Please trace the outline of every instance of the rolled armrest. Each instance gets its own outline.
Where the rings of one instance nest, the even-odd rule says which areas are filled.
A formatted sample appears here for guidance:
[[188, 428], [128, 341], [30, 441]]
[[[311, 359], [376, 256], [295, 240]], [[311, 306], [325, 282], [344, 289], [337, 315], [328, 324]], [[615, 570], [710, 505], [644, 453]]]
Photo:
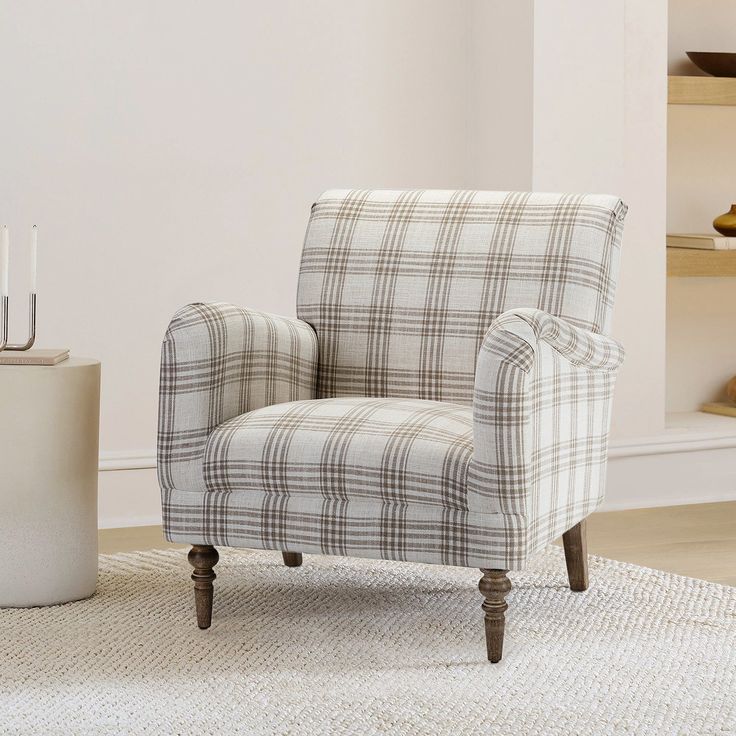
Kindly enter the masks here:
[[203, 490], [202, 459], [207, 437], [216, 426], [235, 416], [267, 405], [315, 397], [318, 346], [315, 331], [305, 322], [220, 303], [206, 304], [189, 304], [175, 314], [167, 330], [162, 348], [159, 397], [158, 464], [159, 479], [162, 489]]
[[615, 371], [623, 361], [624, 355], [623, 347], [613, 338], [580, 328], [540, 310], [532, 309], [515, 309], [504, 313], [495, 320], [487, 332], [481, 350], [495, 351], [496, 347], [503, 344], [503, 340], [495, 340], [496, 335], [500, 332], [510, 333], [523, 340], [534, 350], [536, 343], [544, 342], [570, 363], [577, 366], [596, 370]]
[[530, 531], [529, 546], [538, 548], [565, 531], [595, 508], [603, 497], [611, 403], [616, 372], [625, 355], [620, 344], [609, 337], [593, 333], [537, 309], [516, 309], [500, 315], [487, 330], [477, 360], [473, 407], [474, 455], [469, 472], [469, 504], [479, 510], [516, 515]]

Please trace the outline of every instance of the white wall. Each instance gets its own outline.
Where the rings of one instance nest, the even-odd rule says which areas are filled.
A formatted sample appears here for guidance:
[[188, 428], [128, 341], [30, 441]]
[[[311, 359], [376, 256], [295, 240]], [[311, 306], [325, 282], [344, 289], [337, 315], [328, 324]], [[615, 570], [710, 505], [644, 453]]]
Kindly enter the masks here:
[[618, 378], [612, 432], [614, 439], [662, 432], [664, 425], [664, 338], [665, 266], [664, 258], [666, 146], [665, 142], [667, 9], [666, 0], [617, 3], [591, 3], [586, 0], [539, 0], [534, 7], [534, 155], [533, 186], [535, 190], [612, 192], [620, 194], [630, 206], [626, 222], [613, 334], [624, 343], [628, 355]]
[[[0, 216], [13, 233], [13, 296], [17, 311], [25, 304], [20, 245], [30, 222], [39, 223], [39, 346], [70, 345], [74, 352], [103, 360], [101, 452], [127, 455], [154, 450], [159, 346], [168, 319], [179, 306], [193, 300], [223, 300], [293, 315], [298, 260], [310, 203], [328, 187], [462, 187], [466, 181], [466, 17], [450, 2], [419, 0], [355, 2], [287, 0], [276, 3], [160, 0], [150, 3], [122, 3], [111, 0], [66, 3], [19, 0], [0, 4], [0, 87], [3, 91], [0, 137]], [[101, 515], [119, 516], [129, 505], [107, 497], [122, 483], [109, 472], [101, 477]], [[131, 492], [158, 504], [154, 474], [139, 473]], [[25, 323], [19, 314], [13, 323], [21, 332]]]
[[[293, 315], [298, 259], [310, 203], [326, 187], [459, 187], [606, 190], [621, 194], [630, 202], [615, 328], [629, 355], [619, 386], [614, 426], [619, 439], [660, 431], [663, 417], [663, 235], [665, 0], [595, 3], [558, 0], [464, 0], [454, 3], [431, 0], [227, 2], [156, 0], [152, 2], [13, 0], [0, 5], [0, 86], [4, 113], [1, 117], [0, 217], [12, 227], [14, 249], [31, 221], [41, 226], [39, 345], [70, 345], [75, 353], [96, 356], [103, 361], [102, 467], [132, 469], [101, 472], [100, 515], [106, 525], [157, 520], [158, 491], [151, 462], [155, 439], [159, 344], [168, 319], [178, 306], [193, 300], [224, 300]], [[14, 250], [13, 302], [24, 303], [20, 252]], [[25, 318], [16, 309], [14, 327], [22, 331]]]
[[[625, 0], [624, 196], [629, 203], [621, 277], [622, 293], [616, 313], [616, 328], [626, 347], [628, 359], [622, 368], [619, 386], [626, 389], [617, 394], [614, 410], [614, 438], [662, 432], [665, 404], [663, 377], [665, 366], [665, 323], [666, 252], [661, 243], [666, 227], [666, 131], [667, 85], [666, 76], [667, 0]], [[636, 420], [626, 419], [631, 415], [640, 417]]]
[[547, 191], [591, 191], [621, 193], [624, 186], [625, 48], [624, 7], [622, 3], [591, 3], [584, 0], [540, 0], [534, 4], [534, 152], [533, 189]]
[[534, 0], [470, 0], [468, 7], [468, 85], [467, 135], [468, 157], [467, 186], [471, 188], [507, 191], [525, 191], [531, 189], [533, 172], [534, 92]]
[[697, 411], [705, 401], [726, 401], [725, 387], [729, 379], [736, 374], [736, 343], [734, 339], [734, 320], [736, 316], [736, 287], [733, 278], [670, 278], [668, 283], [667, 304], [667, 409], [671, 412]]

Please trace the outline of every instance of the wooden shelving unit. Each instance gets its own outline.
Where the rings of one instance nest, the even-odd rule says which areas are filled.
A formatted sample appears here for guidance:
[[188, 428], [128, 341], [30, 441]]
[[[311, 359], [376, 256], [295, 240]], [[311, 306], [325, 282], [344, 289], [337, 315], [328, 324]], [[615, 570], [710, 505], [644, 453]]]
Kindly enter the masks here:
[[691, 76], [668, 76], [668, 104], [698, 105], [736, 105], [736, 78], [725, 78], [705, 76], [701, 77]]
[[736, 276], [736, 250], [730, 251], [713, 251], [667, 247], [667, 275], [674, 277], [731, 277]]
[[[680, 105], [711, 105], [736, 106], [736, 78], [722, 78], [706, 76], [668, 76], [668, 103]], [[712, 251], [676, 248], [667, 248], [667, 275], [674, 277], [736, 277], [736, 251]]]

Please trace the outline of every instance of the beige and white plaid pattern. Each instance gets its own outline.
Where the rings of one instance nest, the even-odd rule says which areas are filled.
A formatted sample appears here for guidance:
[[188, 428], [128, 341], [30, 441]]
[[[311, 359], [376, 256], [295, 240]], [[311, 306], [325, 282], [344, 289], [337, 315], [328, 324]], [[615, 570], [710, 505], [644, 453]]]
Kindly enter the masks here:
[[478, 358], [473, 406], [474, 452], [468, 475], [469, 509], [524, 518], [524, 535], [513, 540], [507, 552], [510, 561], [522, 559], [544, 546], [593, 511], [603, 499], [608, 436], [615, 373], [623, 359], [623, 348], [609, 337], [576, 328], [539, 310], [519, 309], [508, 312], [496, 319], [487, 333]]
[[466, 474], [473, 451], [472, 411], [469, 407], [425, 400], [360, 398], [350, 397], [273, 405], [244, 414], [221, 425], [211, 433], [205, 452], [204, 475], [208, 490], [261, 491], [273, 495], [307, 495], [328, 501], [348, 501], [352, 499], [379, 500], [390, 503], [426, 503], [460, 509], [467, 509]]
[[206, 441], [212, 431], [228, 419], [249, 411], [273, 404], [315, 397], [318, 346], [315, 333], [307, 323], [224, 304], [190, 304], [177, 312], [170, 323], [163, 342], [160, 375], [158, 439], [158, 472], [161, 489], [174, 488], [205, 491], [202, 463]]
[[470, 192], [352, 192], [327, 192], [313, 208], [300, 274], [298, 320], [288, 320], [223, 305], [192, 305], [175, 317], [164, 341], [159, 438], [159, 466], [167, 538], [178, 541], [490, 567], [519, 568], [528, 555], [588, 514], [602, 498], [613, 375], [623, 355], [618, 344], [600, 334], [609, 324], [625, 206], [614, 197]]
[[526, 559], [511, 559], [509, 552], [519, 548], [515, 540], [524, 536], [523, 518], [493, 514], [481, 515], [429, 504], [394, 504], [377, 501], [354, 500], [328, 503], [306, 496], [269, 496], [261, 492], [245, 493], [226, 491], [194, 492], [169, 489], [164, 491], [166, 538], [177, 542], [338, 555], [475, 567], [522, 568]]
[[313, 326], [319, 338], [318, 396], [397, 396], [471, 404], [475, 363], [484, 335], [494, 318], [515, 308], [535, 308], [564, 319], [572, 325], [595, 332], [607, 332], [618, 270], [620, 226], [626, 207], [617, 199], [609, 196], [457, 191], [355, 191], [327, 191], [313, 207], [303, 251], [298, 293], [298, 316]]

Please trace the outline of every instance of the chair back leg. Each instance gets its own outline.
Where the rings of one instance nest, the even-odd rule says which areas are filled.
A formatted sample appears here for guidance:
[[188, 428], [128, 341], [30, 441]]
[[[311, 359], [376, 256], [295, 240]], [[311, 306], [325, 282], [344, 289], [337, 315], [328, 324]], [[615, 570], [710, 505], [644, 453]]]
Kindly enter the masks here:
[[302, 553], [286, 552], [282, 553], [284, 564], [289, 567], [297, 567], [302, 565]]
[[586, 591], [589, 585], [587, 547], [586, 521], [585, 519], [563, 534], [563, 543], [570, 587], [574, 591]]

